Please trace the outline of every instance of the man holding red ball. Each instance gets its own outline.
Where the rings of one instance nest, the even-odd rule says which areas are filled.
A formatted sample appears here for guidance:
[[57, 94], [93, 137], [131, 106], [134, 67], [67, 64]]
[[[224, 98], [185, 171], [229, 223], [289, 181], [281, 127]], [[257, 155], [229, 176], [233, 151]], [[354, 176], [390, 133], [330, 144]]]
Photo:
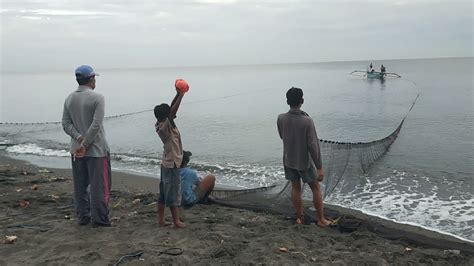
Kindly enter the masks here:
[[179, 79], [174, 83], [177, 93], [172, 102], [171, 107], [165, 103], [155, 106], [154, 113], [157, 120], [155, 128], [163, 144], [164, 149], [162, 158], [158, 206], [159, 226], [167, 226], [171, 224], [165, 222], [164, 215], [165, 207], [169, 207], [172, 215], [173, 223], [175, 228], [184, 228], [185, 224], [180, 220], [178, 208], [181, 206], [181, 193], [180, 170], [183, 157], [183, 151], [180, 133], [174, 121], [182, 99], [184, 95], [189, 89], [188, 83], [184, 79]]

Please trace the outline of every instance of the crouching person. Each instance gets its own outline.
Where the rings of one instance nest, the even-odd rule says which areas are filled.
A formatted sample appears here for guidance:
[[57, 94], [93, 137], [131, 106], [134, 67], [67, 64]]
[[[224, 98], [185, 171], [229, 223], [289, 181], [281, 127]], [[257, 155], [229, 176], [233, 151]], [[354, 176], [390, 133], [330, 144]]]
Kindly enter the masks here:
[[216, 178], [212, 175], [208, 175], [204, 178], [201, 179], [197, 174], [197, 172], [188, 167], [189, 162], [192, 155], [192, 153], [188, 151], [183, 151], [183, 158], [180, 171], [181, 180], [182, 204], [187, 207], [189, 207], [197, 203], [206, 203], [209, 195], [212, 191], [214, 187]]

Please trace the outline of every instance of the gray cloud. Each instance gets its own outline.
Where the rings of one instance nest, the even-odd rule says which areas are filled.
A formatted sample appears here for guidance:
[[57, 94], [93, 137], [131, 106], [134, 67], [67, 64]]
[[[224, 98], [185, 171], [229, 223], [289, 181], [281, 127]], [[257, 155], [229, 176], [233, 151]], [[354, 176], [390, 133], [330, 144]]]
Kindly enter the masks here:
[[220, 0], [176, 1], [132, 1], [124, 2], [104, 0], [63, 1], [50, 0], [46, 1], [3, 1], [0, 6], [1, 26], [1, 65], [3, 70], [46, 69], [69, 69], [79, 64], [87, 63], [100, 67], [135, 67], [234, 64], [254, 64], [396, 58], [462, 56], [472, 56], [472, 3], [468, 1], [277, 1], [242, 1]]

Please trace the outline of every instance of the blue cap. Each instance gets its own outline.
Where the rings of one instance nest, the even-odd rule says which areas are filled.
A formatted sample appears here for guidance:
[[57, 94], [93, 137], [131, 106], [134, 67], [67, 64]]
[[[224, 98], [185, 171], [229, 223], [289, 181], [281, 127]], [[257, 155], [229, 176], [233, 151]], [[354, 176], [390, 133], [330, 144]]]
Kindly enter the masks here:
[[87, 78], [95, 76], [99, 76], [99, 74], [95, 73], [95, 72], [91, 66], [85, 65], [80, 65], [75, 71], [76, 78]]

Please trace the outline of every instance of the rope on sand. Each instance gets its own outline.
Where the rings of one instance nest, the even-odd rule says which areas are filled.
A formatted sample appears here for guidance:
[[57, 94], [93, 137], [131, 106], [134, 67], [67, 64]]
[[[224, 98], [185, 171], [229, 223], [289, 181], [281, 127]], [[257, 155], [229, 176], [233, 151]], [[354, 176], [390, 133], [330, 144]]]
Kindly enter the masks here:
[[136, 251], [136, 252], [125, 255], [119, 258], [119, 259], [116, 263], [112, 264], [115, 266], [118, 265], [126, 258], [135, 258], [140, 259], [141, 257], [144, 253], [144, 251]]
[[[145, 252], [141, 250], [123, 256], [119, 258], [119, 259], [116, 263], [112, 264], [115, 266], [118, 265], [123, 262], [124, 259], [128, 258], [132, 258], [141, 259], [141, 257], [144, 253]], [[162, 254], [168, 254], [166, 255], [176, 256], [180, 255], [184, 252], [183, 249], [182, 249], [178, 247], [172, 247], [160, 252], [159, 250], [158, 255], [158, 256]]]
[[18, 228], [34, 230], [41, 232], [46, 232], [50, 230], [51, 228], [50, 226], [38, 224], [39, 225], [29, 224], [21, 224], [17, 225], [11, 225], [6, 227], [9, 228]]

